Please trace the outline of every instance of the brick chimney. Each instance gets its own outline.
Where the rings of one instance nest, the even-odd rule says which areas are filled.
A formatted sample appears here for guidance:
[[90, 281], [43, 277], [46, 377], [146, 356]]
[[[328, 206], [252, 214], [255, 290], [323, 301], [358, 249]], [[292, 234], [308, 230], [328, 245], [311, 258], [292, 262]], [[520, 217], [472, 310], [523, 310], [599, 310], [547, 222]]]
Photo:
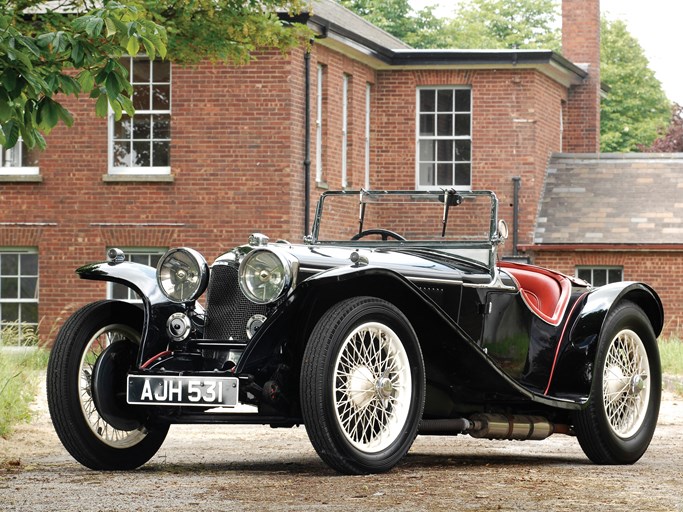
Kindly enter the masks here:
[[570, 88], [567, 104], [563, 138], [563, 151], [577, 153], [598, 153], [600, 144], [600, 0], [562, 0], [562, 55], [575, 64], [587, 70], [588, 74], [583, 84]]

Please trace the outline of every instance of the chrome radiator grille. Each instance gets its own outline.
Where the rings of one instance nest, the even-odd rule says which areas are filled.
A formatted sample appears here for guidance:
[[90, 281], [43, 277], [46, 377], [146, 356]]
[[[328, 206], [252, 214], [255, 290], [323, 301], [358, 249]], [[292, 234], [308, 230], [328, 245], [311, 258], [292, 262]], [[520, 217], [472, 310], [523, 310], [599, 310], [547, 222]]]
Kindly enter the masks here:
[[246, 343], [248, 339], [246, 332], [247, 321], [254, 315], [259, 314], [266, 316], [267, 311], [266, 306], [252, 303], [242, 294], [238, 284], [238, 269], [234, 266], [223, 264], [216, 264], [212, 267], [207, 296], [207, 324], [205, 330], [205, 338], [210, 339], [239, 341]]

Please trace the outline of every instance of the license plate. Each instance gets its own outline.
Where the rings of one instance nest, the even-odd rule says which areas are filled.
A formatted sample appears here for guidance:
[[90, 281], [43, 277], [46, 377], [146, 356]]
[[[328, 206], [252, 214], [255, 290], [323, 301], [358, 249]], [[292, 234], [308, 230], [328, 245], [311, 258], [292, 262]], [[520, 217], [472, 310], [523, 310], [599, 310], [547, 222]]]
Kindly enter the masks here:
[[143, 404], [224, 407], [235, 407], [238, 402], [238, 379], [234, 377], [172, 376], [160, 376], [128, 375], [127, 402], [131, 404]]

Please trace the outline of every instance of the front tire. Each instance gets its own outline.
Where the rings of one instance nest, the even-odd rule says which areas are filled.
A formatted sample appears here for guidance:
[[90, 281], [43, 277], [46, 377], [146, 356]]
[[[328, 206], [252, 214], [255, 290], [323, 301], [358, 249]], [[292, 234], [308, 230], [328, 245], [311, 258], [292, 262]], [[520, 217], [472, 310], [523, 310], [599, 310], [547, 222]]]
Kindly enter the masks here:
[[302, 412], [308, 435], [319, 456], [332, 468], [345, 474], [361, 474], [385, 472], [394, 467], [406, 454], [414, 441], [424, 405], [425, 387], [424, 365], [418, 341], [409, 321], [395, 306], [381, 299], [370, 297], [357, 297], [340, 302], [325, 313], [314, 328], [304, 354], [301, 382]]
[[591, 394], [587, 407], [575, 415], [575, 427], [578, 440], [586, 455], [596, 464], [631, 464], [640, 459], [649, 445], [654, 433], [658, 417], [661, 398], [661, 368], [658, 349], [654, 333], [646, 314], [636, 304], [626, 301], [619, 304], [609, 313], [600, 335]]
[[[100, 301], [83, 307], [71, 316], [62, 327], [54, 343], [47, 368], [47, 394], [49, 410], [54, 427], [63, 445], [76, 460], [85, 466], [97, 470], [125, 470], [137, 468], [146, 462], [157, 452], [164, 440], [169, 428], [167, 424], [147, 424], [141, 423], [129, 428], [116, 428], [105, 420], [96, 408], [92, 384], [93, 369], [98, 358], [104, 350], [114, 344], [130, 344], [136, 348], [140, 343], [141, 311], [133, 305], [114, 301]], [[111, 389], [111, 394], [124, 389], [125, 383], [119, 383], [118, 390]]]

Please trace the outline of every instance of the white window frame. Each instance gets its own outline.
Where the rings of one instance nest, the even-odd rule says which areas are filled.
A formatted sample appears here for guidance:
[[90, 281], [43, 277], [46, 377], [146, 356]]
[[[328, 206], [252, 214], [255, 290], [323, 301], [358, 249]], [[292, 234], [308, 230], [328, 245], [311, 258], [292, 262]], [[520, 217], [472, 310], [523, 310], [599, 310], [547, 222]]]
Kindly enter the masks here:
[[[108, 166], [110, 175], [170, 175], [171, 171], [170, 161], [168, 166], [115, 166], [114, 161], [114, 147], [115, 121], [114, 112], [110, 109], [108, 119]], [[143, 115], [147, 116], [160, 115], [168, 115], [172, 120], [172, 66], [169, 62], [169, 82], [153, 82], [153, 71], [154, 61], [152, 61], [152, 71], [149, 84], [150, 89], [156, 84], [169, 86], [169, 107], [167, 110], [143, 109], [136, 110], [136, 115]], [[131, 70], [130, 64], [136, 60], [145, 61], [149, 62], [149, 59], [145, 57], [134, 57], [128, 56], [123, 58], [128, 60], [128, 69]], [[153, 145], [153, 128], [150, 124], [150, 129], [149, 142]], [[172, 133], [168, 139], [169, 149], [169, 160], [170, 158], [170, 146], [172, 139]], [[130, 75], [131, 81], [133, 78], [132, 71]], [[132, 86], [137, 85], [133, 81]]]
[[[167, 250], [167, 248], [153, 247], [136, 247], [132, 248], [121, 248], [125, 255], [125, 261], [131, 261], [131, 256], [147, 256], [148, 262], [150, 261], [152, 257], [161, 257]], [[107, 282], [106, 297], [108, 299], [120, 300], [132, 303], [141, 303], [142, 301], [132, 289], [127, 287], [127, 298], [125, 299], [114, 297], [115, 283], [111, 282]], [[148, 265], [153, 266], [149, 262]], [[124, 287], [126, 285], [119, 285]]]
[[[586, 281], [592, 284], [594, 280], [594, 272], [597, 270], [606, 272], [606, 284], [610, 284], [616, 282], [620, 282], [624, 280], [624, 269], [622, 266], [614, 265], [580, 265], [575, 267], [575, 276], [579, 278], [580, 271], [590, 271], [591, 275], [591, 279]], [[614, 281], [610, 281], [609, 276], [609, 271], [619, 271], [621, 274], [621, 279]]]
[[366, 190], [370, 190], [370, 153], [371, 121], [371, 100], [372, 86], [370, 83], [366, 83], [365, 108], [365, 157], [365, 183], [364, 185]]
[[5, 149], [0, 144], [0, 175], [40, 175], [40, 170], [39, 166], [25, 166], [21, 165], [17, 166], [11, 165], [7, 165], [8, 162], [18, 160], [20, 163], [23, 159], [23, 154], [27, 149], [21, 138], [19, 139], [14, 147], [9, 149]]
[[[40, 273], [39, 261], [37, 261], [37, 267], [36, 274], [26, 274], [22, 273], [21, 262], [21, 255], [29, 254], [34, 255], [38, 258], [38, 250], [34, 248], [1, 247], [0, 250], [0, 255], [19, 255], [19, 260], [18, 265], [17, 274], [6, 275], [2, 275], [1, 262], [0, 263], [0, 286], [3, 277], [16, 277], [18, 281], [18, 297], [14, 298], [3, 297], [0, 291], [0, 309], [6, 304], [18, 304], [18, 324], [19, 344], [23, 344], [24, 338], [23, 333], [24, 329], [29, 328], [33, 329], [33, 334], [37, 333], [39, 324], [39, 317], [33, 322], [22, 321], [22, 306], [26, 304], [35, 304], [37, 309], [39, 307]], [[21, 298], [21, 280], [27, 278], [36, 279], [35, 296], [31, 298]], [[13, 324], [5, 324], [0, 322], [0, 330]]]
[[348, 187], [348, 115], [349, 93], [350, 75], [344, 73], [342, 84], [342, 129], [341, 180], [341, 186], [343, 190]]
[[[416, 118], [415, 135], [416, 139], [415, 150], [415, 177], [416, 189], [423, 190], [432, 190], [444, 188], [453, 188], [459, 190], [472, 190], [472, 184], [473, 173], [472, 164], [472, 138], [473, 116], [473, 107], [472, 88], [468, 86], [420, 86], [416, 88]], [[420, 143], [428, 140], [440, 141], [438, 140], [468, 141], [470, 146], [470, 159], [466, 161], [456, 161], [460, 164], [469, 164], [469, 185], [463, 185], [446, 184], [422, 185], [420, 183]], [[438, 91], [441, 90], [450, 90], [454, 91], [454, 98], [456, 91], [466, 90], [470, 92], [470, 101], [469, 112], [455, 110], [455, 100], [453, 106], [453, 111], [447, 112], [453, 116], [452, 122], [455, 123], [455, 119], [456, 115], [469, 114], [469, 136], [455, 135], [453, 128], [453, 135], [443, 136], [436, 135], [437, 123], [435, 118], [435, 134], [430, 136], [423, 136], [420, 132], [421, 113], [420, 96], [420, 92], [426, 90]], [[435, 183], [438, 171], [437, 168], [438, 161], [435, 154], [434, 165]], [[456, 160], [453, 160], [451, 163], [455, 164]]]
[[323, 184], [323, 92], [324, 70], [324, 66], [319, 64], [317, 68], [317, 81], [316, 92], [317, 96], [316, 101], [316, 177], [316, 184]]

